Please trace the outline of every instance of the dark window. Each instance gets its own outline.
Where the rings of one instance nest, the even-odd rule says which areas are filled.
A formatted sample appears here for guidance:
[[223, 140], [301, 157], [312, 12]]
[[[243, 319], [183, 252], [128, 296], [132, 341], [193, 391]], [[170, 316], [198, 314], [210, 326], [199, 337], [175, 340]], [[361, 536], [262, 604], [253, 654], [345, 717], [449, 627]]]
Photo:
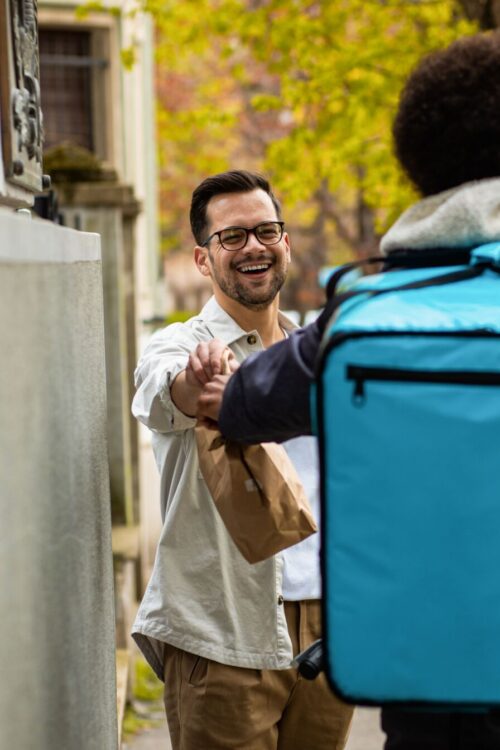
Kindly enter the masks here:
[[41, 29], [39, 31], [40, 59], [41, 101], [44, 120], [45, 150], [66, 141], [94, 151], [95, 141], [93, 130], [92, 95], [93, 70], [99, 62], [91, 58], [91, 33], [86, 31], [72, 31], [60, 29]]

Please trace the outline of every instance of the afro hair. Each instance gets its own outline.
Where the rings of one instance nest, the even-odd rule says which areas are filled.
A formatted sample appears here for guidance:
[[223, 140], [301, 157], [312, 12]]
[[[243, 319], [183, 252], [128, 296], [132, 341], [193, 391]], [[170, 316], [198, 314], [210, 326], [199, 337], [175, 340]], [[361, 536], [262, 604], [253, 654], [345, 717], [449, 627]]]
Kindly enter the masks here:
[[500, 33], [495, 32], [463, 38], [442, 51], [436, 52], [424, 58], [410, 76], [402, 92], [393, 128], [395, 152], [406, 173], [422, 195], [426, 196], [441, 192], [466, 182], [500, 176]]

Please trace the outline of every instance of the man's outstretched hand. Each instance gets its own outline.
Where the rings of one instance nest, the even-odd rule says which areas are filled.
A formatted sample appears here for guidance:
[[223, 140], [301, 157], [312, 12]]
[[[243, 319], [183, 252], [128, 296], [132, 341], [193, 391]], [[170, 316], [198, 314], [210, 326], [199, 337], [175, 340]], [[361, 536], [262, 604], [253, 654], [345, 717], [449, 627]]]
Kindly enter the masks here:
[[[173, 382], [171, 388], [172, 399], [177, 407], [185, 414], [193, 417], [197, 415], [198, 399], [204, 387], [215, 377], [226, 373], [226, 378], [239, 367], [238, 363], [231, 349], [217, 338], [207, 342], [201, 342], [189, 356], [188, 363], [186, 369], [180, 372]], [[211, 405], [210, 412], [214, 411]]]
[[230, 374], [238, 368], [238, 363], [231, 349], [218, 339], [213, 339], [207, 342], [201, 342], [190, 355], [186, 372], [186, 379], [192, 385], [198, 385], [203, 387], [217, 375]]
[[228, 381], [232, 374], [238, 369], [239, 365], [232, 351], [218, 339], [213, 340], [199, 344], [196, 350], [191, 354], [189, 363], [193, 376], [197, 378], [198, 383], [203, 383], [203, 388], [197, 402], [197, 418], [201, 420], [217, 422], [222, 402], [223, 394]]

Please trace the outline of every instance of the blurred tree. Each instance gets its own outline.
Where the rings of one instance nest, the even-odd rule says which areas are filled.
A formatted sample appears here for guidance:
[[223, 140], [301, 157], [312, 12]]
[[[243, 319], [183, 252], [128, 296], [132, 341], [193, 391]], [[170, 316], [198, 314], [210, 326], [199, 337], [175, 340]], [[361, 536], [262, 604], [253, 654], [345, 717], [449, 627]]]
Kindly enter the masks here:
[[153, 14], [158, 28], [159, 124], [164, 250], [191, 244], [184, 221], [192, 187], [209, 173], [230, 167], [259, 168], [267, 173], [285, 204], [287, 223], [292, 229], [298, 263], [286, 303], [300, 309], [317, 306], [321, 300], [316, 291], [308, 295], [304, 282], [314, 283], [317, 269], [326, 262], [342, 262], [351, 254], [374, 252], [380, 234], [415, 196], [392, 156], [390, 127], [399, 91], [409, 71], [423, 55], [477, 29], [481, 7], [496, 5], [493, 0], [258, 0], [141, 0], [141, 8]]
[[471, 20], [478, 22], [481, 29], [491, 29], [500, 27], [500, 0], [460, 0], [460, 3], [465, 12], [466, 16]]

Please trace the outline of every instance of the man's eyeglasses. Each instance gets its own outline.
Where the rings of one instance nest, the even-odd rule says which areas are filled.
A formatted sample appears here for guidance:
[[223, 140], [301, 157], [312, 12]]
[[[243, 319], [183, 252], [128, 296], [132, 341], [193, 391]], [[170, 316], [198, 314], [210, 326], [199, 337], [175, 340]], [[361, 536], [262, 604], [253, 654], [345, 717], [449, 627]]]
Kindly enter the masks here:
[[276, 244], [282, 239], [284, 228], [284, 222], [280, 221], [273, 221], [269, 222], [263, 222], [252, 228], [239, 227], [235, 226], [226, 228], [211, 235], [200, 246], [205, 247], [214, 237], [218, 237], [220, 243], [223, 248], [229, 251], [237, 251], [243, 249], [247, 243], [250, 233], [254, 235], [260, 243], [267, 246]]

